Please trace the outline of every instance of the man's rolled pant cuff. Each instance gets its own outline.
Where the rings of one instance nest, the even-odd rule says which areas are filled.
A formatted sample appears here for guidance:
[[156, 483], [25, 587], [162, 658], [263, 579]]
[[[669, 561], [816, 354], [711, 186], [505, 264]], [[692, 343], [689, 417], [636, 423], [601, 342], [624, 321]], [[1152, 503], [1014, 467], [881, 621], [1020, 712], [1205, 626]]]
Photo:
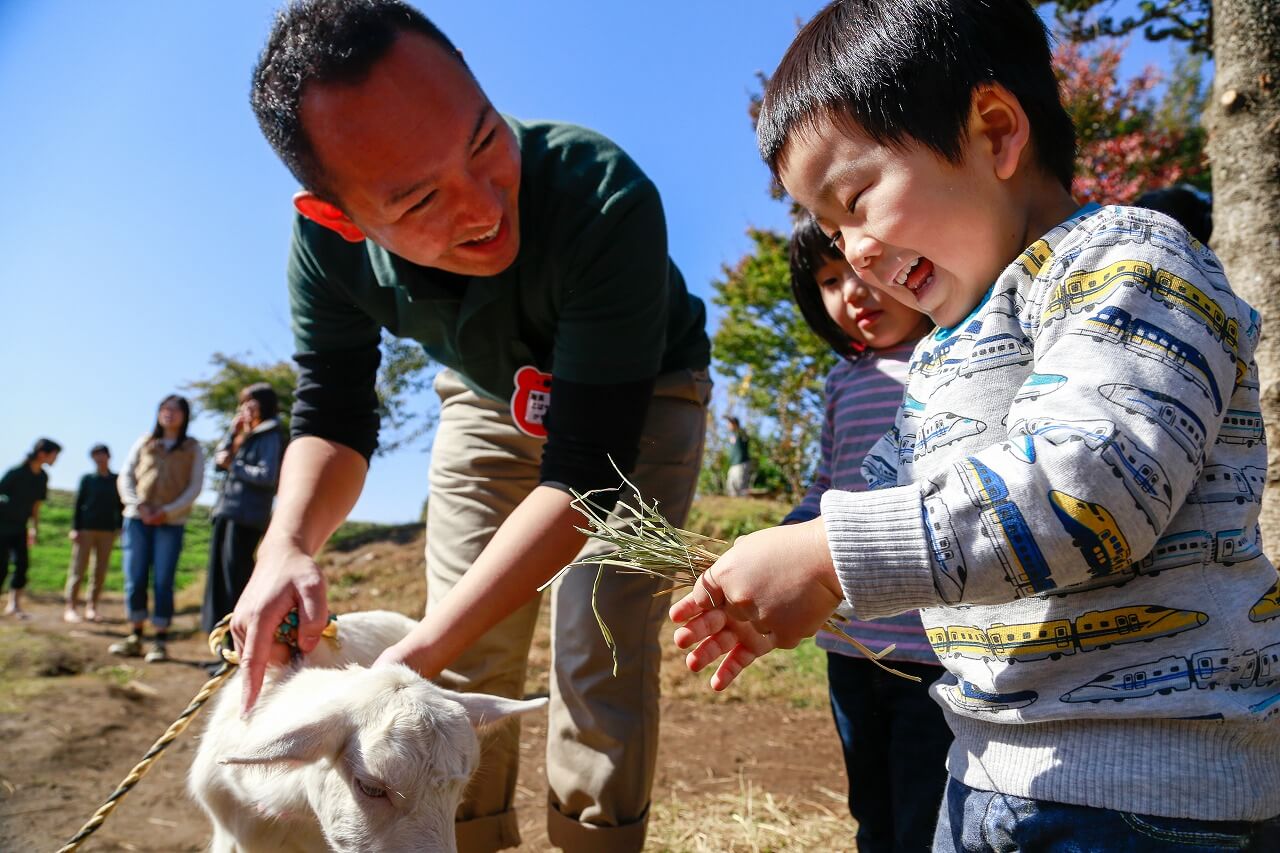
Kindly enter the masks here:
[[557, 809], [554, 804], [548, 803], [547, 827], [550, 843], [568, 853], [600, 853], [605, 850], [611, 853], [640, 853], [644, 846], [647, 829], [648, 809], [639, 820], [620, 826], [598, 826], [584, 823], [566, 816]]
[[460, 853], [490, 853], [519, 846], [521, 842], [516, 812], [512, 809], [502, 813], [455, 822], [457, 846]]

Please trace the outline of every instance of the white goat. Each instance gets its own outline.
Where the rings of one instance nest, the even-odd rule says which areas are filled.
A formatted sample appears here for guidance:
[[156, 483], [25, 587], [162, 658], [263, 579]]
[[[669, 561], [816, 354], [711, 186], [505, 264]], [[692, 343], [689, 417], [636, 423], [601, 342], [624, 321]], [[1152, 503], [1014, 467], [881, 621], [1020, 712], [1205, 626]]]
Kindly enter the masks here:
[[338, 649], [323, 639], [296, 673], [284, 667], [269, 670], [260, 698], [247, 721], [239, 716], [241, 673], [235, 674], [221, 689], [189, 774], [189, 789], [213, 821], [214, 832], [210, 848], [215, 853], [245, 853], [295, 851], [456, 851], [453, 816], [479, 758], [477, 728], [544, 706], [546, 699], [520, 701], [480, 694], [462, 694], [442, 689], [402, 665], [367, 669], [383, 650], [403, 638], [417, 623], [401, 614], [377, 611], [340, 616]]

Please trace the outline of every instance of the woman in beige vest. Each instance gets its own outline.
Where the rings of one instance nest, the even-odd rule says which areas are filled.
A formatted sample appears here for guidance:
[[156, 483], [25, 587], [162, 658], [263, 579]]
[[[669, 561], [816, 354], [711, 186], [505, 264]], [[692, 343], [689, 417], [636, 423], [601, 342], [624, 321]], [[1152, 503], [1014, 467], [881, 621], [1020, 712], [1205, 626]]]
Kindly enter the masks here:
[[[167, 632], [173, 615], [174, 582], [187, 517], [203, 483], [204, 456], [198, 442], [187, 436], [189, 404], [182, 396], [169, 395], [160, 404], [154, 429], [136, 441], [118, 478], [120, 496], [124, 504], [123, 550], [128, 617], [133, 630], [124, 641], [110, 645], [110, 653], [133, 657], [142, 654], [143, 631], [149, 618], [155, 628], [155, 639], [145, 658], [149, 663], [167, 659]], [[149, 577], [154, 589], [153, 611], [149, 612], [147, 590]]]

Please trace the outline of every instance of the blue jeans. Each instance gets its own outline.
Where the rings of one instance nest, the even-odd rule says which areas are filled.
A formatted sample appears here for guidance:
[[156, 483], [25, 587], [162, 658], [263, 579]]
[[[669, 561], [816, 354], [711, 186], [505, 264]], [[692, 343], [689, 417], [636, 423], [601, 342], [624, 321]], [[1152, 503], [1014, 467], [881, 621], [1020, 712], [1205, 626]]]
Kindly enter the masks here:
[[147, 591], [149, 574], [154, 570], [154, 612], [149, 619], [157, 630], [166, 630], [171, 623], [174, 610], [174, 582], [185, 529], [183, 525], [147, 525], [137, 518], [125, 518], [123, 524], [123, 537], [122, 542], [126, 598], [129, 621], [136, 625], [148, 621]]
[[870, 661], [837, 653], [828, 653], [829, 690], [833, 716], [842, 744], [849, 784], [848, 809], [858, 824], [856, 839], [859, 853], [886, 853], [928, 850], [939, 802], [942, 798], [947, 776], [945, 763], [952, 736], [939, 705], [928, 695], [928, 687], [943, 674], [941, 666], [888, 660], [891, 667], [923, 679], [917, 683], [886, 672]]
[[1224, 851], [1280, 851], [1280, 816], [1261, 822], [1200, 820], [1162, 817], [1023, 798], [974, 789], [952, 778], [948, 782], [946, 794], [939, 816], [933, 849], [937, 853], [995, 853], [999, 851], [1042, 851], [1049, 853], [1220, 853]]

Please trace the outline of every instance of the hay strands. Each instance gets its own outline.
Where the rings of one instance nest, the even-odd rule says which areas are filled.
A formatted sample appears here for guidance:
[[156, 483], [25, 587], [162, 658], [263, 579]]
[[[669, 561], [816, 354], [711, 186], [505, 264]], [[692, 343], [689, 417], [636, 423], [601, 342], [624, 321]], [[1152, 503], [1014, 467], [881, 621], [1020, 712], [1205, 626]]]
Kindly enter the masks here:
[[[702, 573], [711, 567], [728, 546], [723, 541], [675, 527], [658, 510], [658, 502], [647, 503], [636, 486], [614, 464], [615, 469], [634, 497], [631, 501], [620, 499], [612, 513], [591, 500], [593, 495], [614, 490], [604, 489], [581, 493], [571, 489], [574, 499], [571, 505], [585, 517], [587, 526], [576, 528], [588, 537], [611, 545], [616, 550], [602, 557], [592, 557], [570, 563], [539, 589], [545, 589], [565, 572], [580, 566], [598, 566], [592, 593], [592, 607], [602, 634], [613, 656], [615, 676], [618, 664], [616, 644], [596, 605], [596, 594], [606, 565], [622, 572], [646, 574], [672, 583], [672, 590], [659, 590], [658, 594], [692, 587]], [[892, 652], [895, 647], [891, 645], [879, 652], [874, 652], [848, 634], [841, 625], [848, 621], [834, 613], [824, 624], [825, 629], [839, 636], [878, 666], [897, 676], [919, 682], [919, 678], [896, 670], [881, 662], [882, 657]]]

